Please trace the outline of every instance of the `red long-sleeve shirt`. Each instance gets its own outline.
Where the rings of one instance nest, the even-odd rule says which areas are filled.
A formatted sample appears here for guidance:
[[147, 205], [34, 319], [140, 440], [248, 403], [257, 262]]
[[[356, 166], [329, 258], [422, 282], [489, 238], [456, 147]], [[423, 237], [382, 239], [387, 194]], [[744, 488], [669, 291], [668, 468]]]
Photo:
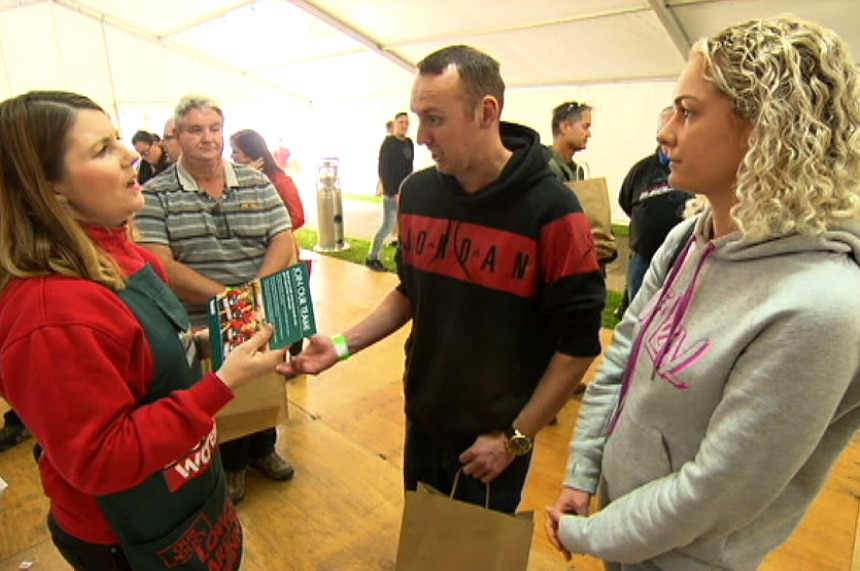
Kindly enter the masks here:
[[302, 227], [305, 222], [305, 216], [303, 207], [298, 190], [292, 178], [281, 170], [276, 170], [273, 174], [268, 175], [270, 180], [286, 206], [291, 222], [292, 230], [296, 230]]
[[[148, 393], [155, 366], [144, 330], [132, 312], [111, 289], [87, 280], [54, 275], [12, 281], [0, 295], [0, 394], [10, 403], [46, 450], [39, 464], [43, 486], [51, 501], [51, 510], [59, 525], [71, 535], [93, 543], [118, 543], [95, 497], [133, 487], [191, 450], [212, 430], [214, 414], [232, 399], [235, 394], [211, 372], [189, 390], [179, 390], [151, 404], [139, 404]], [[115, 258], [122, 270], [130, 276], [148, 262], [161, 276], [165, 275], [159, 261], [151, 254], [128, 240], [125, 230], [88, 227], [89, 234]]]

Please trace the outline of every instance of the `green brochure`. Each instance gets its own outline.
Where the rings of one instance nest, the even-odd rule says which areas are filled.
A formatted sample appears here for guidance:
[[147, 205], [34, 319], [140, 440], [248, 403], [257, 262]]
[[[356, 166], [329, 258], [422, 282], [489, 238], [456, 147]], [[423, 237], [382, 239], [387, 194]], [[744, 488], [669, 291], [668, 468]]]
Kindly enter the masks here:
[[232, 349], [247, 340], [267, 322], [274, 326], [274, 335], [269, 344], [270, 349], [279, 349], [317, 333], [317, 328], [309, 285], [309, 267], [307, 262], [301, 262], [279, 272], [237, 287], [231, 287], [209, 300], [209, 328], [210, 350], [213, 370], [217, 370]]

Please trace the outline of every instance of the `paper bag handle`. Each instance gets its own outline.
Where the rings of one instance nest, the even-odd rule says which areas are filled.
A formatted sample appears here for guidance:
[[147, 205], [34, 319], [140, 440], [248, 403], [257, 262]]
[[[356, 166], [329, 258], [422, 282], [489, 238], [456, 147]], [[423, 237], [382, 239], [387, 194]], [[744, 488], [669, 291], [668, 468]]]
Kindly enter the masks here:
[[[453, 500], [458, 484], [460, 475], [462, 471], [462, 468], [459, 468], [455, 475], [451, 493], [449, 497]], [[485, 486], [485, 509], [489, 509], [490, 489], [490, 485], [488, 482]]]

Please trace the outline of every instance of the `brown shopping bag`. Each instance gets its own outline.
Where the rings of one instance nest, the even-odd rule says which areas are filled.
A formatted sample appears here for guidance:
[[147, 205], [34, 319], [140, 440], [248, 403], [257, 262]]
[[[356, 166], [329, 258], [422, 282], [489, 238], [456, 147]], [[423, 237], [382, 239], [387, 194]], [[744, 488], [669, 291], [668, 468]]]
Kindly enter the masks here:
[[611, 218], [611, 206], [605, 177], [600, 177], [565, 183], [575, 193], [588, 217], [592, 235], [595, 243], [598, 260], [607, 263], [617, 258], [617, 243], [612, 229]]
[[510, 515], [453, 499], [419, 482], [418, 491], [407, 491], [406, 496], [395, 570], [400, 571], [525, 571], [527, 567], [534, 524], [532, 512]]

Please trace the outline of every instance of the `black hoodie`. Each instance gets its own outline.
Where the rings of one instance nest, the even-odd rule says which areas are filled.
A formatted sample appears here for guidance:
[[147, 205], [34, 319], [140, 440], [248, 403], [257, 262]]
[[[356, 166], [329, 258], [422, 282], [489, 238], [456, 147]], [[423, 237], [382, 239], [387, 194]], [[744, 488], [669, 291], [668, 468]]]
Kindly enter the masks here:
[[536, 132], [524, 126], [501, 123], [503, 144], [514, 153], [496, 180], [475, 193], [466, 193], [455, 178], [431, 168], [420, 171], [403, 181], [400, 203], [400, 247], [398, 254], [399, 290], [411, 300], [414, 310], [412, 330], [406, 345], [406, 416], [422, 431], [444, 435], [475, 435], [508, 428], [532, 394], [555, 351], [578, 357], [591, 357], [600, 353], [599, 331], [605, 295], [587, 219], [576, 198], [549, 170]]

